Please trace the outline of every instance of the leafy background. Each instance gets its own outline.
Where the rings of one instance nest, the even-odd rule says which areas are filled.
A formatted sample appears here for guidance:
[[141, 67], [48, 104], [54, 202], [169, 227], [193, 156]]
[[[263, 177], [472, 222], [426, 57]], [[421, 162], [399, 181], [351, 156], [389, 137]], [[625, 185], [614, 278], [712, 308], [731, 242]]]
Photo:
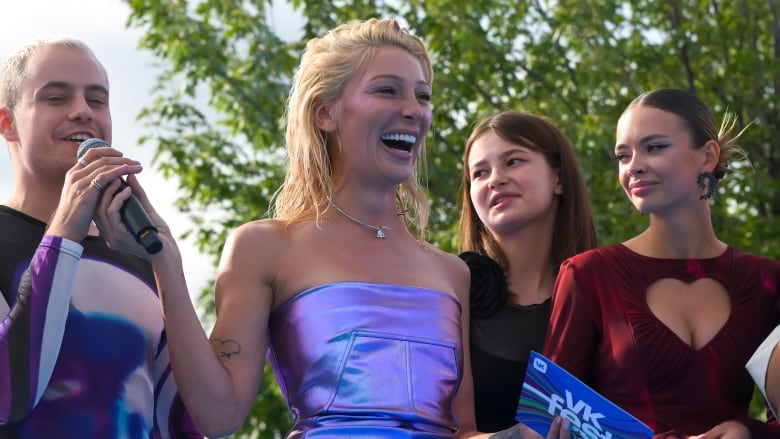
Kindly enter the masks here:
[[[268, 23], [269, 0], [126, 0], [132, 11], [127, 26], [145, 32], [138, 45], [154, 54], [163, 68], [150, 104], [139, 116], [148, 129], [142, 141], [156, 148], [155, 165], [180, 188], [177, 208], [188, 215], [195, 225], [184, 233], [195, 238], [200, 250], [217, 261], [227, 234], [240, 223], [267, 216], [269, 200], [285, 173], [283, 110], [291, 79], [305, 41], [347, 20], [390, 16], [398, 18], [426, 42], [434, 60], [434, 124], [427, 140], [427, 190], [433, 205], [430, 241], [454, 253], [463, 145], [474, 123], [482, 116], [503, 109], [521, 109], [546, 115], [556, 121], [576, 146], [602, 245], [622, 241], [646, 228], [646, 220], [628, 203], [618, 185], [612, 154], [615, 124], [623, 108], [641, 91], [672, 86], [696, 92], [720, 120], [727, 110], [736, 114], [738, 130], [752, 123], [740, 141], [751, 161], [737, 164], [724, 181], [713, 205], [713, 221], [721, 239], [738, 247], [777, 259], [780, 254], [779, 228], [774, 223], [780, 207], [777, 146], [780, 142], [780, 21], [778, 0], [658, 0], [636, 1], [596, 0], [526, 0], [288, 1], [300, 16], [303, 33], [301, 40], [283, 41]], [[236, 437], [280, 438], [290, 426], [290, 417], [271, 373], [266, 367], [264, 383], [249, 419]], [[214, 314], [212, 292], [203, 291], [200, 303], [207, 327]], [[762, 417], [761, 399], [757, 396], [751, 413]], [[207, 96], [208, 109], [197, 106], [198, 96]]]

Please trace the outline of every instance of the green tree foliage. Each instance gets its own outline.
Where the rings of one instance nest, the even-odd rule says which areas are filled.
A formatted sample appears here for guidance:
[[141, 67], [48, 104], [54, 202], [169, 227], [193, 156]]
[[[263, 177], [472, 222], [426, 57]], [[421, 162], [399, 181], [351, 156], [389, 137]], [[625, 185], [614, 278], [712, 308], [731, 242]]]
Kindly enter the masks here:
[[[434, 206], [430, 239], [445, 250], [456, 251], [455, 233], [458, 214], [463, 144], [476, 120], [489, 113], [511, 107], [544, 114], [556, 121], [574, 142], [585, 175], [601, 243], [620, 242], [646, 228], [646, 218], [636, 213], [619, 188], [612, 156], [615, 124], [623, 108], [640, 92], [661, 87], [683, 88], [697, 93], [720, 119], [728, 110], [737, 116], [737, 131], [752, 123], [740, 142], [751, 161], [738, 163], [724, 181], [713, 205], [713, 216], [720, 239], [742, 248], [775, 258], [780, 257], [780, 228], [774, 225], [780, 209], [780, 158], [777, 147], [780, 143], [780, 7], [777, 0], [641, 0], [466, 0], [348, 1], [293, 0], [289, 3], [300, 13], [300, 40], [283, 40], [275, 29], [292, 25], [288, 23], [269, 24], [270, 0], [127, 0], [132, 12], [127, 25], [145, 31], [139, 46], [157, 55], [163, 69], [149, 106], [139, 117], [150, 128], [141, 140], [157, 147], [156, 163], [166, 176], [178, 182], [181, 195], [177, 207], [189, 215], [197, 226], [192, 230], [201, 250], [217, 259], [228, 232], [242, 222], [267, 216], [269, 201], [284, 175], [284, 106], [291, 78], [305, 41], [346, 20], [383, 16], [398, 17], [426, 41], [434, 59], [434, 125], [427, 141], [428, 189]], [[290, 420], [273, 379], [266, 369], [263, 391], [240, 437], [274, 437], [287, 429]], [[212, 295], [204, 292], [205, 313], [213, 315]], [[204, 96], [209, 101], [206, 109], [195, 104]]]

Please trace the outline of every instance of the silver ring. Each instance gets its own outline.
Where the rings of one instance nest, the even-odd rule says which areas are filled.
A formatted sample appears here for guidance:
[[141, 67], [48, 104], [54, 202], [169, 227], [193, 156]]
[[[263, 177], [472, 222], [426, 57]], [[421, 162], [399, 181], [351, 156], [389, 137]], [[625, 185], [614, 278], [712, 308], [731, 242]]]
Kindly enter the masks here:
[[86, 166], [90, 163], [82, 157], [78, 159], [78, 163], [84, 166]]
[[104, 188], [104, 186], [100, 184], [97, 180], [98, 179], [94, 179], [91, 181], [91, 185], [96, 189], [101, 192]]

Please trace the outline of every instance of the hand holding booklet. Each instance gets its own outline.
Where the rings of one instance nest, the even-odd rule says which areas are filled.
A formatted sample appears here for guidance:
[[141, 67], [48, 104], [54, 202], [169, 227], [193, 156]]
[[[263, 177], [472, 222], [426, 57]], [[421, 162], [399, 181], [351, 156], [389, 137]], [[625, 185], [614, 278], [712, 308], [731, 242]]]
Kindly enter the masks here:
[[555, 363], [536, 352], [532, 351], [530, 356], [516, 416], [516, 420], [528, 426], [541, 435], [546, 437], [554, 416], [560, 416], [570, 421], [572, 428], [573, 437], [587, 439], [644, 439], [653, 437], [653, 431], [645, 424], [592, 389]]

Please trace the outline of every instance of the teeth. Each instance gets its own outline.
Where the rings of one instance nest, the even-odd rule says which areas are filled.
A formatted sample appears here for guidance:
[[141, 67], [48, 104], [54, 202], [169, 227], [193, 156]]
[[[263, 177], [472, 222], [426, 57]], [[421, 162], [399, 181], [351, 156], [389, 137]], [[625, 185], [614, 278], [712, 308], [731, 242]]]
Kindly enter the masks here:
[[386, 134], [381, 136], [382, 140], [394, 141], [398, 141], [413, 144], [416, 142], [416, 137], [412, 135], [408, 134]]
[[83, 141], [89, 139], [90, 137], [86, 135], [82, 134], [78, 134], [68, 137], [68, 140], [75, 141]]

